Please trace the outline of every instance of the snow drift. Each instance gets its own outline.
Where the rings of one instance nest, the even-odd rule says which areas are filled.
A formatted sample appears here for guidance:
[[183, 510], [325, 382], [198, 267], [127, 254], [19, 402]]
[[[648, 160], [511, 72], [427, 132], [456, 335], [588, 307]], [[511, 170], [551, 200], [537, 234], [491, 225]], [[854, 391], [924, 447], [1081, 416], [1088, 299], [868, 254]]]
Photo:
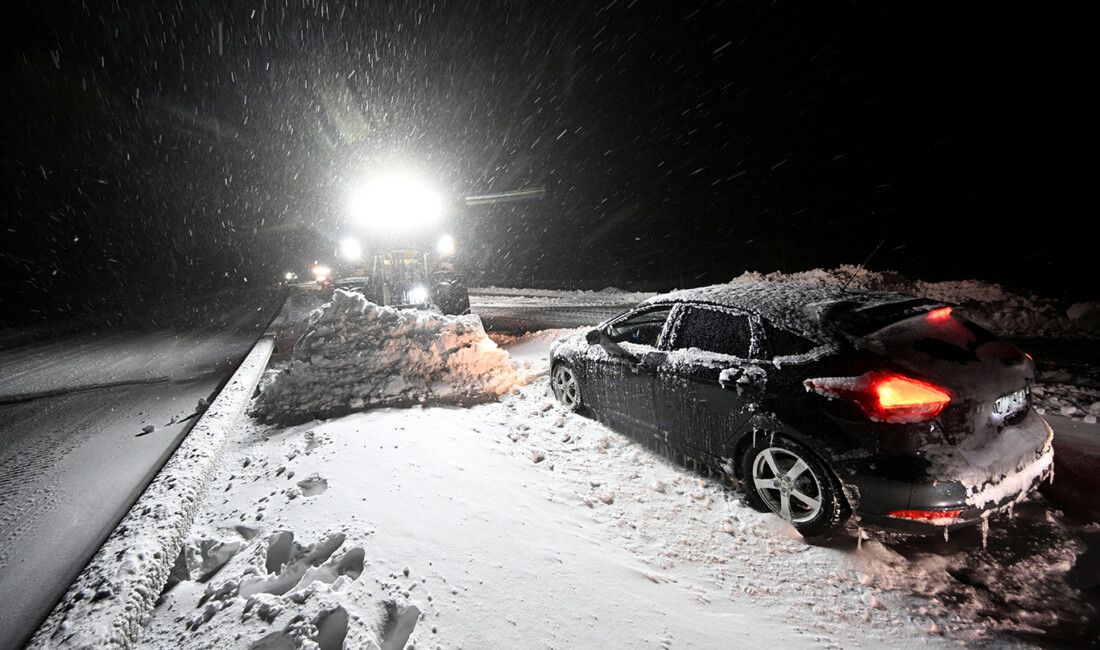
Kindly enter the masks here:
[[403, 310], [375, 305], [356, 292], [336, 290], [331, 301], [312, 313], [306, 333], [295, 345], [289, 365], [267, 373], [251, 414], [262, 422], [292, 423], [319, 416], [327, 417], [378, 406], [398, 406], [432, 402], [469, 403], [491, 398], [523, 382], [507, 354], [488, 338], [477, 315], [451, 317], [418, 310]]
[[771, 273], [747, 272], [733, 279], [733, 283], [758, 282], [796, 282], [834, 286], [848, 286], [855, 289], [904, 293], [957, 305], [964, 309], [969, 319], [1002, 336], [1100, 337], [1100, 302], [1065, 303], [1057, 300], [1023, 295], [1009, 291], [997, 284], [974, 280], [931, 282], [910, 279], [899, 273], [890, 271], [876, 272], [850, 265], [842, 265], [837, 268], [828, 270], [819, 269], [787, 274], [776, 272]]

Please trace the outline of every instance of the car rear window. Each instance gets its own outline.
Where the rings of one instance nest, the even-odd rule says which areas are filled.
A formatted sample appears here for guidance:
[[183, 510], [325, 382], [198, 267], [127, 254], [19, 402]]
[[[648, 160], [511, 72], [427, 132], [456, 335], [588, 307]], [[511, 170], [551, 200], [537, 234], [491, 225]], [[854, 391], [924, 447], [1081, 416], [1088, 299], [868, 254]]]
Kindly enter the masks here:
[[706, 308], [688, 307], [680, 321], [673, 346], [681, 349], [692, 348], [749, 359], [752, 339], [749, 320], [746, 316]]
[[869, 304], [860, 303], [853, 301], [844, 301], [833, 304], [822, 313], [821, 322], [853, 336], [863, 336], [913, 316], [925, 313], [943, 304], [924, 298], [913, 298]]
[[976, 351], [981, 345], [999, 340], [996, 336], [971, 321], [949, 312], [939, 317], [931, 312], [925, 314], [907, 318], [889, 325], [866, 336], [865, 341], [873, 348], [893, 356], [904, 356], [913, 351], [926, 354], [935, 359], [964, 363], [980, 361]]
[[804, 354], [815, 348], [819, 345], [801, 336], [780, 328], [767, 321], [763, 321], [764, 330], [768, 351], [771, 356], [792, 356]]

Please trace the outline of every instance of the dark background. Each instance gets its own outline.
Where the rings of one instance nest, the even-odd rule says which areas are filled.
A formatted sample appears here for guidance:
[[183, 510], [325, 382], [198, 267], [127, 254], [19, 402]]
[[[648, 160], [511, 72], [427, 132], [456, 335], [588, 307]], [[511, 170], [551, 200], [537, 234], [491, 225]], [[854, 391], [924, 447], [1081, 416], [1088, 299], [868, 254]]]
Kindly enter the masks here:
[[[1055, 297], [1096, 300], [1088, 234], [1094, 209], [1083, 191], [1092, 138], [1080, 119], [1095, 73], [1084, 69], [1084, 16], [1064, 8], [981, 3], [545, 2], [323, 2], [312, 0], [97, 2], [20, 2], [8, 7], [0, 72], [0, 271], [3, 275], [2, 318], [9, 323], [137, 309], [214, 290], [277, 282], [288, 269], [304, 276], [311, 261], [333, 258], [337, 240], [354, 232], [346, 214], [346, 196], [361, 180], [391, 169], [412, 169], [451, 198], [444, 228], [455, 236], [472, 285], [662, 289], [726, 281], [746, 270], [787, 272], [860, 263], [884, 240], [868, 267], [930, 280], [979, 278]], [[462, 196], [544, 186], [541, 200], [466, 207]]]

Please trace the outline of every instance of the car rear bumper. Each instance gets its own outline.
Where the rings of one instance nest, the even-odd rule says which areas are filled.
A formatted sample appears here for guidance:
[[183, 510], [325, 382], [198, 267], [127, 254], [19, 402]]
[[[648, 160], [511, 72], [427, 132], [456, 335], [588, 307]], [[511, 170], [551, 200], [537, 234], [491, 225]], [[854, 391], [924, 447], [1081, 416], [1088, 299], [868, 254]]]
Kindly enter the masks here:
[[[1004, 430], [996, 442], [974, 455], [974, 465], [966, 463], [968, 459], [965, 453], [933, 467], [928, 481], [916, 482], [895, 481], [887, 477], [856, 473], [849, 480], [857, 502], [856, 517], [859, 525], [914, 533], [929, 534], [971, 525], [1022, 500], [1051, 474], [1053, 459], [1052, 430], [1042, 418], [1033, 412], [1019, 425]], [[929, 513], [926, 519], [890, 515], [899, 511]], [[934, 513], [959, 511], [957, 516], [936, 517]]]

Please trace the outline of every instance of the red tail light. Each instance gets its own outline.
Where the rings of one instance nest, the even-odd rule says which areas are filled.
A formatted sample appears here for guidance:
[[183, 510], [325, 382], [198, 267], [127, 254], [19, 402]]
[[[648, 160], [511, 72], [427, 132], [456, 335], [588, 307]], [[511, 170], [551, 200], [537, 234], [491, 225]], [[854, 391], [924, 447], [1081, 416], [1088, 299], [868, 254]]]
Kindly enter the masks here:
[[895, 423], [907, 423], [924, 421], [936, 417], [950, 401], [950, 396], [945, 390], [930, 383], [892, 373], [872, 372], [856, 377], [821, 378], [805, 380], [806, 389], [823, 395], [847, 400], [858, 404], [867, 416], [873, 420]]
[[907, 519], [937, 525], [945, 526], [954, 522], [961, 515], [962, 510], [931, 511], [911, 510], [901, 510], [888, 513], [888, 517]]
[[949, 319], [951, 317], [952, 307], [948, 306], [938, 308], [927, 312], [927, 319], [934, 321], [941, 321]]

